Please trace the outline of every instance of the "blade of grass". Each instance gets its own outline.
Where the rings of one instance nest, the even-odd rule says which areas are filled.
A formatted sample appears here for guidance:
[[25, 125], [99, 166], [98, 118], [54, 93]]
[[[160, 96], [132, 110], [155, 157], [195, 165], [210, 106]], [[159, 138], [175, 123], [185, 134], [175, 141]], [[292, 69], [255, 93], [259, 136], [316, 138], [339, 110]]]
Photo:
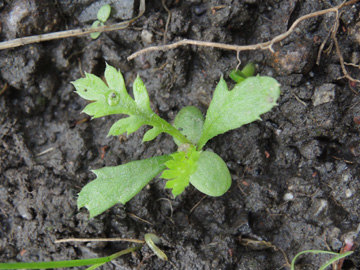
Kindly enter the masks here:
[[323, 265], [319, 268], [319, 270], [323, 270], [334, 262], [351, 254], [353, 252], [348, 252], [341, 254], [335, 252], [318, 250], [306, 250], [297, 254], [293, 259], [291, 263], [291, 270], [295, 270], [295, 262], [299, 256], [307, 253], [318, 254], [328, 254], [336, 256], [328, 261]]
[[98, 264], [92, 265], [92, 266], [85, 269], [86, 270], [93, 270], [103, 265], [104, 264], [106, 263], [100, 263], [102, 264]]
[[[141, 245], [134, 247], [123, 250], [112, 255], [111, 256], [98, 258], [86, 259], [73, 260], [65, 261], [43, 262], [33, 262], [25, 263], [27, 262], [4, 263], [0, 263], [0, 269], [47, 269], [58, 268], [71, 267], [91, 265], [101, 265], [106, 263], [118, 257], [137, 250], [143, 246]], [[95, 269], [94, 267], [89, 269]]]
[[326, 263], [319, 268], [319, 270], [324, 270], [333, 263], [352, 254], [353, 252], [354, 251], [350, 251], [345, 253], [339, 254], [335, 257], [326, 262]]

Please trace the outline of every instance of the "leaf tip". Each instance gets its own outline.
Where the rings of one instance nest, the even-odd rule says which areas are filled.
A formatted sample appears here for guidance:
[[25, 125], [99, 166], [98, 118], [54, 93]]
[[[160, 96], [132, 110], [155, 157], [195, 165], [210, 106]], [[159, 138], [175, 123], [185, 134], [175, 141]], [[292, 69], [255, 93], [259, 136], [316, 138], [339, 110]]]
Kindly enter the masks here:
[[98, 176], [98, 171], [101, 169], [95, 169], [93, 170], [89, 170], [96, 175], [97, 178]]

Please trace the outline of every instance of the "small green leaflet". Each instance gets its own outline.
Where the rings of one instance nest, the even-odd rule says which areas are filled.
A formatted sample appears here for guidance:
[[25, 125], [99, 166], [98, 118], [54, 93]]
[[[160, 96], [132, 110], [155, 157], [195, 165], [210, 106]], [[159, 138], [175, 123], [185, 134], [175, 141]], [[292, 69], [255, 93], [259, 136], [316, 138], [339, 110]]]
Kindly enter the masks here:
[[191, 146], [186, 153], [182, 151], [174, 153], [170, 155], [173, 159], [169, 160], [165, 164], [168, 169], [162, 173], [161, 178], [168, 179], [172, 179], [167, 182], [165, 187], [172, 189], [172, 193], [174, 197], [175, 197], [183, 192], [185, 188], [189, 185], [189, 179], [190, 175], [196, 171], [197, 167], [197, 162], [199, 158], [200, 152], [196, 151], [195, 147]]
[[[92, 28], [96, 28], [104, 25], [101, 21], [97, 20], [95, 21], [94, 21], [91, 27]], [[94, 33], [90, 33], [90, 35], [92, 39], [96, 39], [100, 36], [101, 32], [92, 32]]]
[[77, 203], [79, 208], [86, 206], [90, 213], [90, 218], [100, 214], [117, 203], [125, 204], [127, 202], [143, 189], [153, 178], [166, 168], [164, 163], [173, 158], [168, 155], [163, 155], [142, 160], [130, 162], [122, 165], [111, 167], [106, 167], [92, 171], [96, 174], [97, 178], [84, 187], [79, 194]]
[[198, 143], [198, 150], [202, 149], [208, 140], [218, 135], [252, 122], [256, 120], [261, 120], [260, 115], [269, 111], [277, 104], [276, 102], [280, 95], [280, 85], [276, 80], [270, 77], [257, 76], [247, 78], [240, 83], [236, 84], [234, 88], [229, 92], [225, 79], [221, 78], [214, 92], [213, 98], [208, 109], [202, 133]]
[[111, 12], [111, 6], [108, 4], [104, 5], [99, 9], [99, 10], [97, 14], [97, 19], [102, 22], [105, 23], [109, 17]]
[[90, 101], [95, 101], [86, 106], [83, 111], [94, 118], [98, 118], [103, 116], [115, 114], [126, 114], [130, 115], [137, 114], [137, 107], [135, 102], [129, 95], [126, 90], [124, 81], [121, 73], [107, 64], [105, 72], [105, 78], [107, 82], [111, 82], [109, 87], [98, 77], [92, 74], [86, 73], [86, 77], [76, 80], [73, 84], [77, 91], [75, 92], [81, 96], [81, 97]]

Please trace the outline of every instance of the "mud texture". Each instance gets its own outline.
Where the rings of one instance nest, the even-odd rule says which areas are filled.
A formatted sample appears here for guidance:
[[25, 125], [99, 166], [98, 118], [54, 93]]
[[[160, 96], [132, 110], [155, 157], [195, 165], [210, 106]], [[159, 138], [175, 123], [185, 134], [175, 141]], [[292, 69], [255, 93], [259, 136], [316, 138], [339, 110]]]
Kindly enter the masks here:
[[[117, 117], [113, 116], [90, 121], [81, 111], [87, 103], [76, 94], [70, 82], [80, 78], [83, 71], [102, 76], [106, 62], [122, 70], [129, 90], [137, 73], [141, 76], [148, 89], [153, 108], [165, 119], [172, 121], [179, 110], [186, 105], [197, 106], [205, 113], [217, 82], [222, 74], [231, 86], [228, 74], [237, 64], [236, 53], [209, 48], [189, 46], [163, 52], [153, 52], [129, 62], [125, 58], [137, 50], [153, 45], [175, 42], [184, 38], [244, 45], [266, 41], [286, 31], [296, 19], [305, 14], [340, 4], [341, 0], [324, 1], [250, 0], [169, 0], [165, 2], [171, 13], [171, 19], [165, 34], [168, 15], [161, 1], [147, 0], [145, 14], [130, 28], [101, 35], [96, 41], [88, 37], [69, 38], [0, 51], [0, 261], [42, 261], [75, 259], [106, 256], [128, 247], [130, 243], [76, 243], [54, 244], [55, 239], [74, 237], [118, 237], [143, 239], [145, 233], [152, 232], [163, 238], [162, 250], [168, 255], [169, 262], [160, 261], [146, 245], [139, 251], [107, 264], [101, 269], [237, 269], [263, 270], [287, 269], [285, 256], [290, 260], [300, 251], [311, 249], [340, 251], [346, 234], [356, 231], [360, 220], [360, 134], [360, 108], [359, 85], [344, 78], [331, 38], [326, 41], [319, 65], [315, 64], [319, 49], [335, 22], [335, 14], [331, 13], [302, 22], [290, 36], [273, 48], [275, 52], [265, 51], [240, 52], [242, 63], [253, 61], [259, 74], [275, 77], [281, 84], [282, 94], [277, 107], [256, 122], [212, 139], [207, 145], [228, 163], [233, 179], [231, 190], [219, 198], [206, 197], [191, 186], [174, 200], [169, 190], [164, 189], [164, 180], [156, 179], [126, 205], [117, 205], [96, 218], [89, 220], [87, 209], [76, 209], [77, 192], [96, 176], [89, 170], [176, 151], [176, 147], [169, 135], [162, 135], [152, 142], [141, 144], [144, 128], [127, 137], [106, 137], [108, 130]], [[113, 1], [26, 0], [4, 1], [0, 2], [1, 40], [91, 25], [94, 7]], [[359, 17], [360, 4], [342, 9], [337, 37], [345, 62], [359, 65], [360, 34]], [[138, 1], [123, 1], [122, 7], [128, 12], [116, 11], [108, 23], [114, 23], [138, 13]], [[307, 255], [299, 259], [296, 269], [316, 269], [330, 257]], [[349, 270], [360, 269], [360, 254], [356, 252], [346, 260], [342, 269]], [[348, 73], [359, 79], [359, 67], [347, 65]]]

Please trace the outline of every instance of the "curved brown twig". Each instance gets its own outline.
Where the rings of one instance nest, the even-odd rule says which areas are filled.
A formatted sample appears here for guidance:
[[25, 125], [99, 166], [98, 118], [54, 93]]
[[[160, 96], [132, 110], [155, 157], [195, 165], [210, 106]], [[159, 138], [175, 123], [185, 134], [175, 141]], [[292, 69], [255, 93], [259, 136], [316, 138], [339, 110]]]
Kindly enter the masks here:
[[298, 24], [304, 20], [315, 17], [320, 16], [332, 12], [338, 12], [342, 8], [346, 6], [351, 5], [359, 1], [360, 0], [350, 0], [334, 7], [327, 9], [314, 12], [303, 16], [297, 19], [286, 32], [279, 35], [275, 37], [271, 40], [266, 42], [259, 43], [251, 45], [233, 45], [221, 43], [192, 40], [185, 39], [171, 44], [165, 45], [154, 46], [143, 49], [136, 52], [132, 54], [127, 58], [129, 61], [141, 55], [154, 51], [163, 51], [178, 48], [176, 47], [187, 45], [191, 45], [209, 47], [217, 48], [227, 50], [239, 51], [262, 50], [269, 50], [274, 52], [272, 46], [288, 37], [294, 30]]

